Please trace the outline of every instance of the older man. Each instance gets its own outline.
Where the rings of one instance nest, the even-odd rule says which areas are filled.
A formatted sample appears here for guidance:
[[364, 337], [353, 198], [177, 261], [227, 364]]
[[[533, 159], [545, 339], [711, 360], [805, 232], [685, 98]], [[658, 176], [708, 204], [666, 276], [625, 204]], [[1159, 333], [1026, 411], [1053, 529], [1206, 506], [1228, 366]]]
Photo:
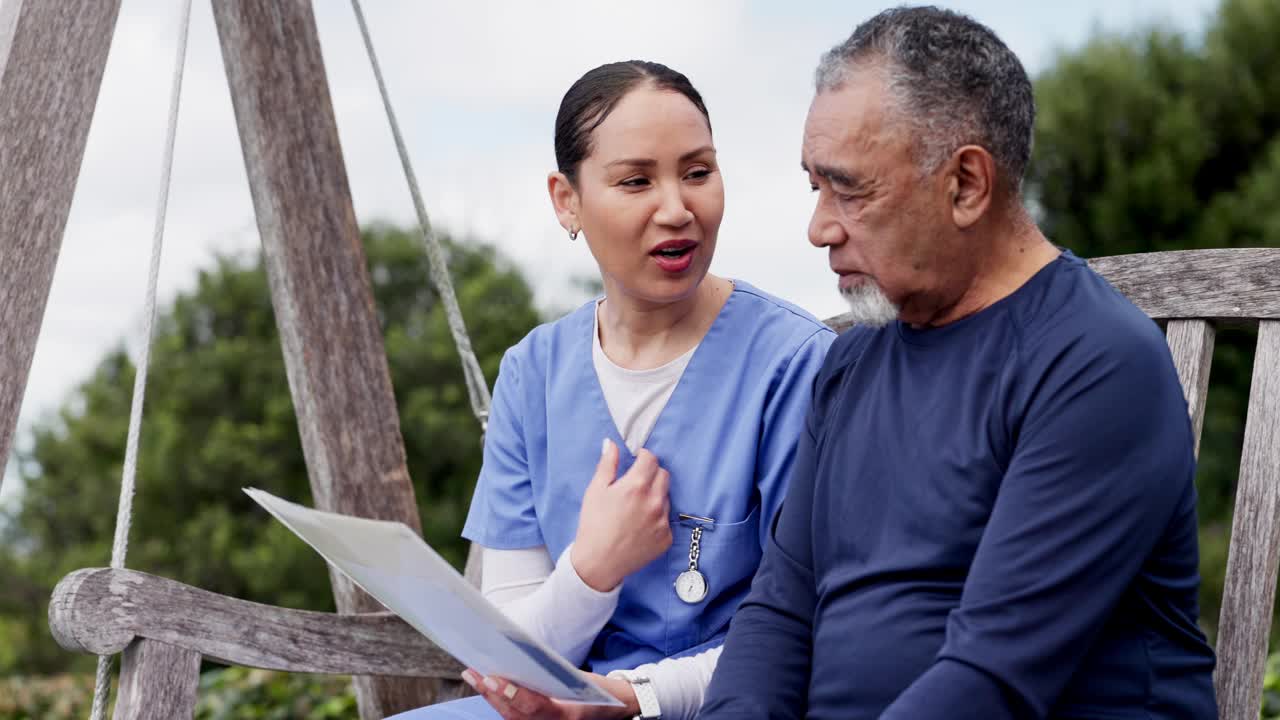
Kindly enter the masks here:
[[733, 624], [701, 718], [1046, 718], [1213, 718], [1212, 653], [1197, 625], [1197, 542], [1192, 431], [1176, 374], [1160, 329], [1076, 257], [1055, 247], [1042, 235], [1020, 202], [1020, 184], [1029, 157], [1034, 111], [1031, 85], [1019, 61], [989, 29], [966, 17], [934, 8], [900, 8], [880, 13], [823, 58], [805, 128], [802, 160], [818, 201], [808, 233], [814, 246], [825, 249], [859, 325], [837, 340], [818, 379], [791, 486], [752, 589]]

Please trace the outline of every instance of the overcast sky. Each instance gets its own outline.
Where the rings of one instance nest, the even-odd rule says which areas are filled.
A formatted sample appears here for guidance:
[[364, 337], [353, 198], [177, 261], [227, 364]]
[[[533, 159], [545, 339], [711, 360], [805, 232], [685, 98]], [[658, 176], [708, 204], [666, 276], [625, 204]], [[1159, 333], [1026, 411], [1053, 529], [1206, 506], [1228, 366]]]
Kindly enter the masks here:
[[[602, 62], [634, 58], [660, 61], [684, 72], [701, 91], [711, 114], [726, 191], [726, 210], [713, 271], [752, 282], [825, 318], [842, 310], [823, 254], [806, 245], [805, 230], [813, 201], [799, 166], [799, 141], [817, 57], [884, 5], [872, 1], [764, 2], [693, 0], [632, 2], [440, 2], [365, 0], [364, 9], [433, 221], [442, 228], [491, 241], [526, 272], [544, 309], [581, 300], [570, 279], [595, 272], [584, 243], [570, 244], [550, 211], [544, 176], [553, 167], [552, 128], [559, 97], [579, 75]], [[180, 4], [177, 0], [124, 0], [24, 400], [16, 443], [25, 447], [31, 422], [53, 413], [111, 345], [138, 343]], [[259, 242], [210, 4], [197, 0], [192, 19], [161, 278], [161, 300], [188, 286], [215, 253], [251, 251]], [[356, 211], [359, 221], [412, 222], [412, 207], [350, 4], [344, 0], [315, 0], [315, 12]], [[1080, 46], [1095, 30], [1128, 31], [1154, 23], [1196, 33], [1216, 6], [1215, 0], [1083, 0], [1055, 3], [1014, 0], [970, 0], [944, 3], [989, 24], [1021, 58], [1032, 76], [1050, 64], [1058, 51]], [[11, 462], [0, 495], [9, 496], [18, 488]]]

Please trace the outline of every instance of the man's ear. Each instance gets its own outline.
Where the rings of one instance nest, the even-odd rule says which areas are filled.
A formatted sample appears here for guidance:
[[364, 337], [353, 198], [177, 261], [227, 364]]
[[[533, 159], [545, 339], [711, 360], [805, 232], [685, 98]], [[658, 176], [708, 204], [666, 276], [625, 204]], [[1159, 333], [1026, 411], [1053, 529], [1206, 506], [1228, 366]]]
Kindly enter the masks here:
[[577, 191], [564, 173], [556, 171], [548, 174], [547, 185], [550, 198], [557, 217], [562, 227], [569, 233], [575, 233], [583, 229], [579, 218], [580, 200]]
[[997, 179], [994, 159], [986, 149], [975, 145], [967, 145], [958, 149], [952, 156], [949, 162], [948, 181], [952, 215], [956, 226], [966, 230], [983, 217], [992, 203]]

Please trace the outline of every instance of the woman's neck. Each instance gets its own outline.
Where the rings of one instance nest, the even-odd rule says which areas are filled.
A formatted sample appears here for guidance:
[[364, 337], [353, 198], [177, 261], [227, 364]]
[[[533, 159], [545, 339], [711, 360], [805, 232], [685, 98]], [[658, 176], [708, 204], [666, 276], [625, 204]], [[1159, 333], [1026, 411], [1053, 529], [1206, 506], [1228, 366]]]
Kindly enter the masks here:
[[598, 310], [598, 319], [601, 345], [609, 359], [616, 364], [629, 369], [640, 370], [658, 367], [675, 359], [697, 345], [713, 323], [732, 290], [732, 283], [709, 273], [690, 296], [671, 303], [654, 304], [616, 291], [608, 293]]

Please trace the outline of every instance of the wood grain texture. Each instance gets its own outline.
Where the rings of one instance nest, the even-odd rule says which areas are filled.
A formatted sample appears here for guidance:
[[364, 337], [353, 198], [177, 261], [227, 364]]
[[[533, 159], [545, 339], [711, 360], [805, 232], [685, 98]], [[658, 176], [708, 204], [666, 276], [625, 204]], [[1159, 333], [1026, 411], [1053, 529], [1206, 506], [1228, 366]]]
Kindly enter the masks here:
[[1201, 438], [1207, 393], [1216, 334], [1212, 325], [1204, 320], [1171, 320], [1166, 328], [1166, 338], [1187, 402], [1195, 439], [1195, 450], [1197, 457]]
[[464, 576], [475, 588], [482, 588], [482, 559], [483, 547], [475, 543], [471, 542], [464, 570]]
[[838, 334], [844, 332], [852, 327], [853, 323], [850, 318], [850, 314], [846, 313], [840, 315], [827, 318], [823, 322]]
[[9, 452], [78, 175], [120, 4], [119, 0], [4, 0], [0, 5], [0, 469], [4, 466]]
[[1214, 249], [1141, 253], [1092, 259], [1089, 264], [1147, 314], [1157, 320], [1188, 318], [1232, 322], [1280, 318], [1280, 248]]
[[1257, 719], [1264, 676], [1266, 652], [1274, 605], [1280, 547], [1280, 321], [1263, 321], [1260, 326], [1248, 407], [1217, 644], [1218, 664], [1214, 677], [1221, 718], [1236, 720]]
[[228, 664], [284, 671], [312, 673], [417, 676], [427, 678], [457, 678], [461, 665], [392, 613], [336, 614], [278, 608], [220, 595], [164, 578], [128, 569], [96, 568], [75, 571], [64, 578], [55, 589], [49, 612], [50, 627], [57, 642], [67, 650], [98, 654], [115, 654], [140, 638], [158, 640]]
[[301, 0], [217, 0], [213, 4], [268, 270], [273, 300], [317, 508], [358, 516], [402, 521], [420, 532], [418, 513], [406, 467], [396, 408], [361, 241], [352, 204], [310, 4]]
[[[213, 7], [261, 237], [276, 316], [316, 508], [357, 516], [397, 520], [420, 532], [418, 512], [407, 470], [395, 403], [341, 150], [311, 5], [304, 0], [214, 0]], [[366, 720], [430, 703], [438, 688], [432, 681], [356, 678], [361, 714]], [[381, 607], [342, 575], [330, 572], [340, 612], [368, 612]]]
[[168, 720], [193, 717], [197, 696], [201, 658], [198, 652], [155, 640], [139, 639], [129, 645], [122, 658], [119, 691], [113, 716], [114, 720]]

